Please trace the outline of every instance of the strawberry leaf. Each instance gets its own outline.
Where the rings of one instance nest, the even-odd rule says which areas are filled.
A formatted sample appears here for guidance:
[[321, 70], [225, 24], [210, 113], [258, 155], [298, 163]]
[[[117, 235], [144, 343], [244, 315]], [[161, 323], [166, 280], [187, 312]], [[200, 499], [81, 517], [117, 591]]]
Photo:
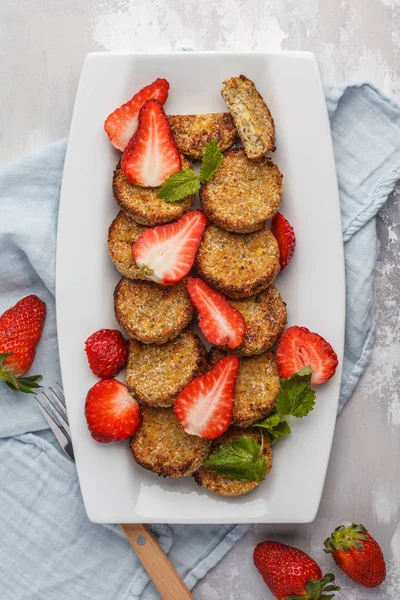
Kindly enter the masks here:
[[262, 454], [260, 445], [251, 436], [243, 436], [230, 443], [223, 444], [206, 460], [204, 464], [222, 476], [232, 480], [258, 482], [262, 481], [265, 478], [267, 469], [265, 460]]
[[221, 151], [216, 140], [214, 139], [207, 144], [202, 159], [199, 178], [201, 183], [209, 180], [214, 174], [224, 159]]
[[34, 393], [33, 390], [34, 389], [41, 387], [37, 382], [41, 380], [42, 376], [17, 377], [10, 371], [5, 368], [3, 368], [3, 364], [6, 358], [12, 354], [12, 352], [0, 354], [0, 380], [4, 381], [8, 387], [14, 391], [26, 393]]
[[184, 169], [172, 174], [161, 186], [157, 196], [165, 201], [170, 203], [179, 201], [186, 198], [186, 197], [194, 194], [199, 190], [200, 184], [197, 176], [192, 169]]
[[342, 588], [334, 584], [335, 576], [329, 572], [321, 580], [312, 579], [308, 580], [305, 585], [305, 594], [299, 595], [296, 594], [287, 596], [285, 600], [332, 600], [335, 594], [327, 594], [324, 592], [338, 591]]

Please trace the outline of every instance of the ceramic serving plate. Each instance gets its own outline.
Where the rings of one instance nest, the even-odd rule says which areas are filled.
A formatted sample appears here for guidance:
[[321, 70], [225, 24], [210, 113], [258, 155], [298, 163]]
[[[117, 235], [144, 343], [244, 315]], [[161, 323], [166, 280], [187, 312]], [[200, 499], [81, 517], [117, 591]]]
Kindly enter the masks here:
[[337, 183], [327, 111], [316, 61], [312, 54], [299, 52], [273, 53], [228, 53], [176, 52], [163, 54], [90, 54], [85, 60], [75, 104], [64, 171], [59, 217], [57, 261], [57, 318], [62, 374], [80, 484], [88, 516], [94, 522], [238, 523], [242, 522], [289, 523], [313, 521], [318, 509], [329, 459], [339, 394], [341, 367], [329, 382], [318, 388], [315, 410], [306, 418], [293, 422], [292, 435], [275, 445], [272, 472], [256, 490], [242, 497], [224, 498], [197, 486], [191, 478], [163, 479], [134, 464], [127, 443], [100, 445], [88, 433], [84, 413], [85, 394], [97, 380], [87, 366], [84, 343], [89, 335], [100, 328], [117, 328], [113, 310], [113, 291], [120, 277], [107, 256], [107, 229], [117, 212], [112, 193], [112, 174], [120, 155], [111, 145], [102, 127], [107, 115], [158, 76], [170, 81], [170, 95], [164, 107], [168, 114], [217, 112], [226, 110], [220, 91], [222, 80], [241, 73], [253, 80], [269, 107], [275, 121], [277, 150], [272, 157], [284, 175], [282, 211], [294, 226], [297, 242], [295, 255], [289, 266], [277, 277], [276, 284], [288, 307], [289, 325], [298, 324], [318, 332], [332, 344], [342, 365], [345, 309], [344, 265]]

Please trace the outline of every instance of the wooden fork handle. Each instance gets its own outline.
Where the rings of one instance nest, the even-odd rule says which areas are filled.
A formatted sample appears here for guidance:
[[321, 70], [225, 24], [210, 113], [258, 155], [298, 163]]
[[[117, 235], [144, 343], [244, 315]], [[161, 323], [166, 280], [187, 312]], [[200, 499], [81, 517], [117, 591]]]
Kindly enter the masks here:
[[137, 554], [147, 572], [161, 596], [162, 600], [194, 600], [192, 595], [152, 534], [143, 524], [122, 524], [120, 525], [131, 545]]

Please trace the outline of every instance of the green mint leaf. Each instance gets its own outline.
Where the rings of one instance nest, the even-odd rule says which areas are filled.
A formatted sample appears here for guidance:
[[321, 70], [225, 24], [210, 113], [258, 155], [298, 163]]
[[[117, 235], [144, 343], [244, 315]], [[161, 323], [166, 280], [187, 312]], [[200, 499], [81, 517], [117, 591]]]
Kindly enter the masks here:
[[310, 385], [312, 370], [309, 366], [304, 368], [287, 379], [280, 378], [280, 391], [276, 400], [275, 407], [276, 412], [283, 417], [291, 415], [300, 418], [306, 416], [309, 412], [313, 410], [315, 402], [315, 392], [311, 389]]
[[184, 169], [172, 174], [161, 186], [157, 196], [167, 202], [176, 202], [196, 193], [199, 189], [200, 185], [197, 175], [190, 169]]
[[243, 436], [230, 443], [223, 444], [203, 463], [220, 475], [229, 479], [243, 481], [255, 481], [260, 482], [265, 478], [267, 469], [264, 457], [261, 453], [261, 446], [251, 436]]
[[266, 430], [271, 440], [272, 445], [277, 440], [290, 434], [291, 433], [291, 429], [289, 425], [286, 421], [282, 420], [282, 417], [277, 413], [275, 413], [257, 423], [255, 426], [261, 427], [262, 429]]
[[274, 444], [277, 440], [282, 438], [290, 434], [291, 433], [291, 429], [289, 425], [286, 421], [281, 421], [277, 426], [272, 429], [269, 433], [271, 440], [271, 444]]
[[201, 183], [209, 180], [214, 174], [224, 159], [221, 151], [219, 148], [217, 141], [214, 139], [207, 144], [202, 159], [199, 178]]
[[278, 426], [282, 419], [280, 415], [278, 413], [274, 413], [256, 424], [258, 425], [256, 426], [261, 427], [267, 429], [272, 429], [277, 426]]

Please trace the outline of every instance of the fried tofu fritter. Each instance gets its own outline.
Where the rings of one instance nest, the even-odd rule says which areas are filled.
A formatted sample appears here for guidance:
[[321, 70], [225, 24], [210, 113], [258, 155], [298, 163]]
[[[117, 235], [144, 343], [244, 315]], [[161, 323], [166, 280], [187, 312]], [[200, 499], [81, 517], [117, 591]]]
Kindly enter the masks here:
[[244, 146], [247, 157], [251, 159], [259, 158], [269, 152], [275, 150], [275, 142], [274, 123], [270, 112], [262, 97], [257, 90], [253, 82], [243, 75], [230, 78], [223, 82], [221, 93], [233, 118], [240, 138]]
[[199, 273], [209, 285], [229, 298], [236, 299], [245, 298], [255, 294], [268, 287], [280, 270], [279, 259], [279, 249], [276, 239], [268, 228], [249, 234], [242, 234], [232, 233], [211, 224], [205, 230], [196, 258], [196, 267]]
[[228, 113], [209, 113], [205, 114], [179, 115], [172, 115], [168, 116], [174, 140], [180, 152], [190, 158], [197, 160], [202, 158], [206, 146], [212, 139], [216, 140], [221, 151], [225, 151], [232, 147], [237, 132], [232, 116]]
[[183, 429], [172, 409], [142, 406], [142, 422], [138, 430], [130, 440], [130, 450], [135, 461], [143, 467], [161, 476], [168, 477], [180, 477], [191, 474], [200, 467], [209, 455], [211, 444], [209, 440], [187, 434]]
[[132, 245], [137, 241], [140, 235], [148, 228], [138, 224], [121, 210], [110, 226], [108, 237], [108, 248], [110, 256], [117, 270], [123, 275], [131, 279], [145, 279], [145, 275], [141, 275], [132, 255]]
[[[153, 226], [174, 221], [183, 215], [192, 206], [194, 195], [190, 196], [178, 202], [168, 203], [162, 199], [157, 197], [160, 187], [143, 187], [131, 184], [125, 177], [119, 163], [114, 171], [113, 184], [113, 192], [115, 201], [124, 212], [136, 222], [142, 225]], [[192, 168], [191, 162], [182, 156], [182, 169], [188, 169]]]
[[241, 233], [249, 233], [263, 228], [265, 221], [273, 217], [279, 209], [282, 193], [282, 175], [276, 165], [269, 159], [264, 157], [257, 160], [248, 159], [243, 149], [235, 149], [226, 153], [222, 163], [211, 180], [202, 187], [200, 193], [200, 198], [203, 208], [210, 220], [219, 226], [229, 231]]
[[190, 330], [186, 330], [173, 340], [162, 345], [143, 345], [135, 341], [130, 341], [127, 369], [127, 383], [143, 403], [153, 406], [167, 407], [172, 405], [176, 397], [182, 390], [189, 383], [195, 378], [204, 374], [207, 368], [207, 354], [205, 346], [197, 335]]
[[[240, 366], [238, 376], [236, 381], [234, 403], [232, 419], [232, 424], [241, 427], [247, 427], [253, 424], [269, 414], [273, 407], [280, 388], [280, 380], [277, 366], [272, 353], [268, 352], [257, 356], [240, 358]], [[215, 365], [226, 353], [215, 347], [210, 350], [209, 360], [211, 366]]]
[[131, 337], [146, 344], [162, 344], [176, 337], [187, 327], [193, 316], [193, 308], [186, 287], [186, 281], [184, 280], [173, 286], [162, 286], [150, 281], [131, 280], [123, 276], [114, 292], [114, 309], [117, 322]]
[[241, 344], [234, 349], [234, 353], [239, 356], [251, 356], [261, 354], [270, 349], [276, 342], [285, 328], [287, 321], [287, 314], [286, 305], [275, 286], [271, 285], [265, 290], [254, 296], [239, 300], [231, 300], [232, 305], [240, 311], [244, 318], [246, 323], [247, 329]]

